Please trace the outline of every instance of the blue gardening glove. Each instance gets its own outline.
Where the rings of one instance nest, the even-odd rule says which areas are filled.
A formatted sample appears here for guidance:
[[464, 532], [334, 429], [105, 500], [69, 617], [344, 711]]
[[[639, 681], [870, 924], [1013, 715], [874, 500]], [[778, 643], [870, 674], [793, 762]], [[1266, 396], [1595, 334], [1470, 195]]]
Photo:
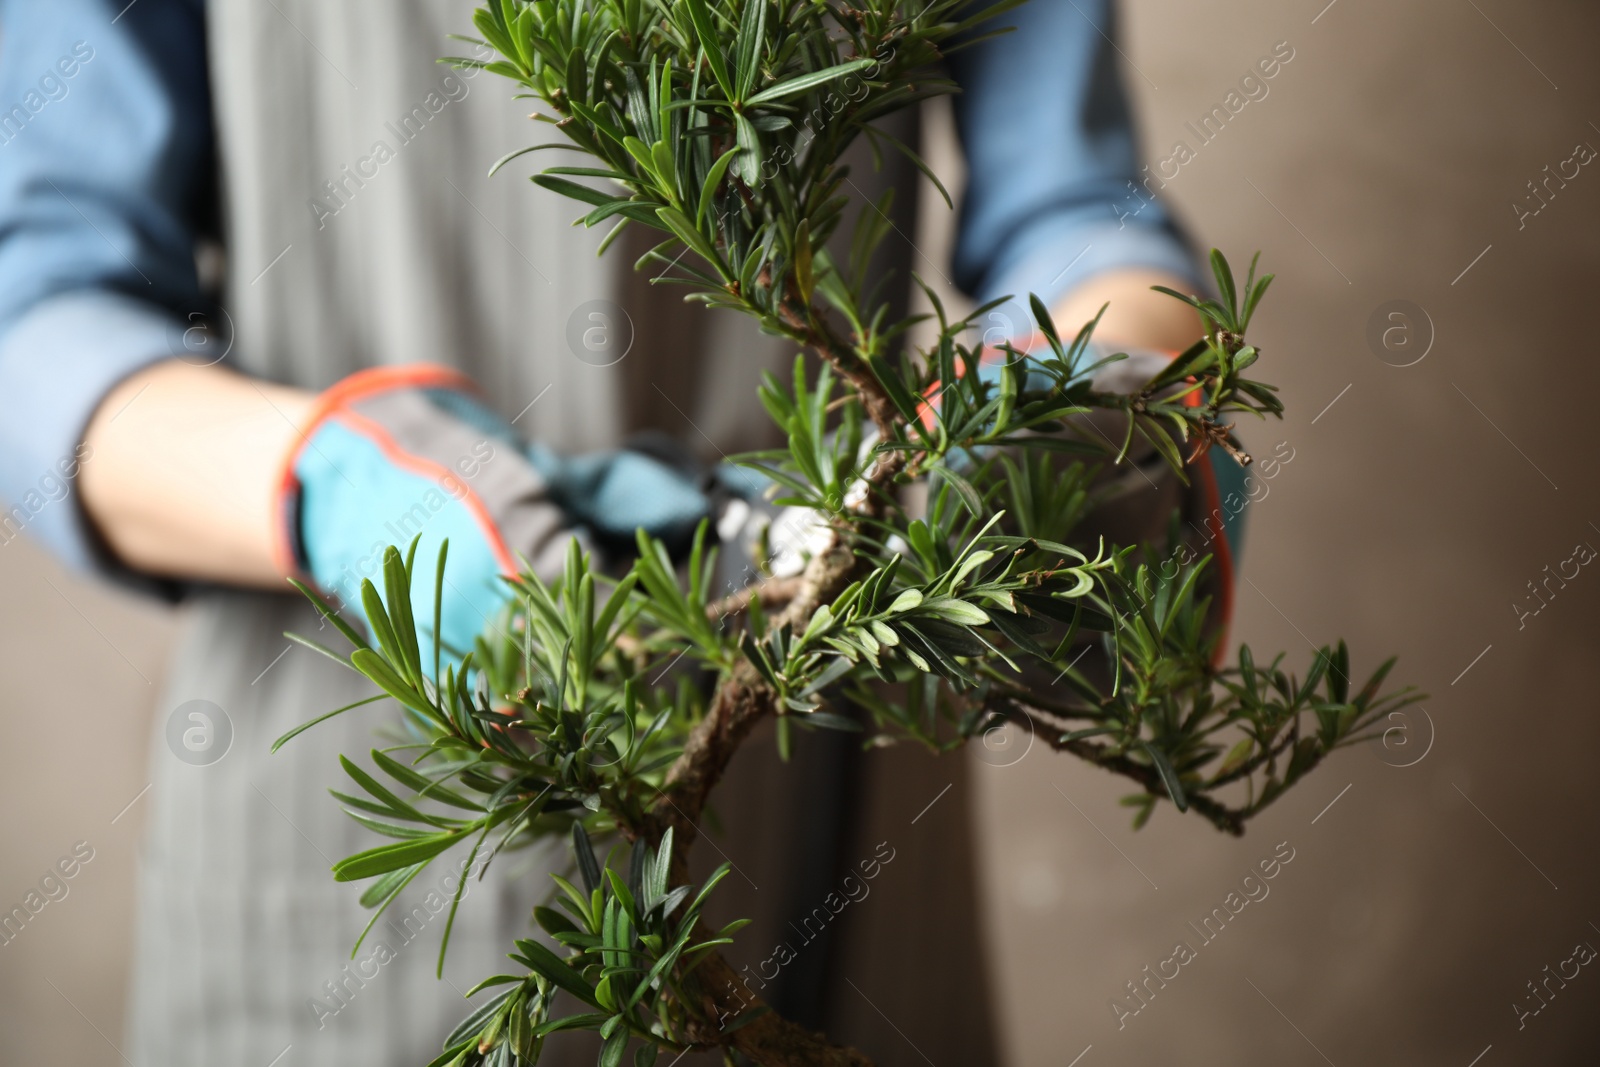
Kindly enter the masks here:
[[384, 548], [405, 548], [419, 535], [412, 584], [412, 611], [421, 628], [431, 632], [437, 559], [441, 542], [449, 540], [440, 629], [445, 647], [465, 653], [505, 603], [509, 592], [500, 578], [520, 571], [520, 556], [547, 580], [560, 570], [569, 539], [594, 522], [604, 534], [631, 522], [672, 531], [703, 516], [707, 505], [672, 467], [629, 453], [598, 454], [566, 459], [545, 451], [540, 466], [530, 461], [511, 426], [486, 406], [469, 380], [443, 367], [378, 367], [352, 375], [323, 394], [286, 465], [281, 491], [282, 563], [288, 572], [300, 572], [366, 623], [360, 592], [362, 579], [371, 579], [381, 592]]
[[641, 528], [662, 541], [675, 557], [687, 549], [700, 522], [712, 512], [712, 501], [701, 486], [710, 482], [687, 457], [660, 457], [630, 448], [565, 457], [542, 445], [529, 443], [523, 452], [547, 482], [552, 496], [572, 519], [583, 526], [601, 548], [624, 556], [636, 551], [636, 531]]

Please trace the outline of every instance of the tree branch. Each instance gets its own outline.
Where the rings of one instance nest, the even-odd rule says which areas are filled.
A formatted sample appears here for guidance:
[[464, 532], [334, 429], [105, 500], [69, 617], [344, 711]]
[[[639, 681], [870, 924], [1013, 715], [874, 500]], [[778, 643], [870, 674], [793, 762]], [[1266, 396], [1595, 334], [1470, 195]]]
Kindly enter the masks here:
[[775, 708], [775, 695], [748, 660], [741, 660], [719, 684], [704, 718], [691, 731], [681, 753], [671, 767], [661, 790], [635, 834], [656, 845], [670, 828], [674, 831], [674, 853], [684, 856], [698, 835], [698, 823], [710, 793], [722, 777], [735, 752], [759, 720]]
[[[704, 718], [691, 730], [683, 750], [670, 769], [661, 792], [638, 833], [656, 843], [669, 827], [674, 829], [674, 851], [684, 853], [697, 835], [696, 825], [710, 793], [721, 778], [738, 747], [763, 716], [776, 710], [776, 695], [749, 660], [741, 659], [719, 684]], [[796, 583], [787, 607], [772, 621], [775, 626], [803, 627], [820, 604], [830, 601], [847, 586], [858, 560], [837, 535], [828, 548], [814, 556]]]
[[[901, 415], [881, 383], [853, 348], [837, 337], [815, 310], [809, 308], [805, 314], [789, 301], [780, 304], [780, 318], [795, 334], [796, 339], [817, 353], [854, 387], [869, 417], [877, 428], [881, 443], [894, 440]], [[878, 493], [869, 493], [869, 506], [880, 507], [881, 490], [905, 467], [906, 459], [904, 452], [894, 450], [880, 455], [864, 480]]]
[[[669, 827], [673, 832], [672, 884], [689, 884], [688, 854], [699, 833], [698, 823], [709, 796], [739, 748], [762, 717], [777, 710], [777, 696], [749, 661], [741, 659], [719, 684], [704, 718], [691, 730], [683, 751], [670, 769], [660, 794], [638, 824], [623, 828], [629, 837], [659, 844]], [[831, 1045], [823, 1036], [773, 1013], [745, 986], [741, 992], [738, 973], [714, 950], [682, 979], [686, 1007], [697, 1021], [688, 1036], [694, 1044], [734, 1048], [762, 1067], [873, 1067], [872, 1061], [854, 1048]], [[820, 604], [833, 599], [848, 583], [858, 561], [837, 533], [831, 546], [811, 559], [804, 574], [794, 581], [787, 608], [774, 621], [776, 625], [803, 625]], [[724, 1031], [728, 1023], [750, 1012], [765, 1012], [730, 1034]], [[696, 937], [711, 936], [701, 923]]]
[[[1084, 740], [1063, 740], [1060, 734], [1051, 733], [1043, 739], [1055, 750], [1069, 752], [1104, 769], [1131, 779], [1144, 787], [1146, 792], [1157, 797], [1167, 797], [1168, 793], [1159, 773], [1154, 767], [1140, 764], [1101, 745]], [[1244, 822], [1254, 811], [1234, 809], [1201, 795], [1190, 795], [1186, 797], [1190, 809], [1210, 821], [1219, 830], [1233, 836], [1243, 836]], [[985, 709], [1020, 725], [1031, 725], [1033, 712], [1022, 702], [1006, 696], [993, 696], [983, 704]]]

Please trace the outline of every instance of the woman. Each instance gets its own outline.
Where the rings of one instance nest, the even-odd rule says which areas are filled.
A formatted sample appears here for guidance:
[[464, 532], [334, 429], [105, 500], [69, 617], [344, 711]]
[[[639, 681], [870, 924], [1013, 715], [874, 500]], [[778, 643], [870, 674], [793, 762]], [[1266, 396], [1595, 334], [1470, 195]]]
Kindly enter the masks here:
[[[693, 522], [704, 503], [673, 467], [634, 452], [560, 461], [655, 429], [709, 455], [769, 445], [771, 429], [750, 397], [761, 373], [792, 355], [732, 316], [707, 317], [627, 270], [633, 255], [594, 256], [595, 235], [569, 227], [572, 207], [507, 176], [483, 177], [493, 159], [536, 138], [502, 85], [436, 65], [447, 35], [470, 27], [471, 3], [197, 0], [0, 0], [0, 123], [0, 495], [17, 504], [6, 518], [79, 567], [189, 604], [185, 639], [169, 672], [153, 769], [127, 1057], [139, 1064], [423, 1064], [465, 1010], [453, 990], [494, 971], [562, 856], [540, 854], [498, 863], [461, 908], [442, 985], [432, 969], [453, 868], [430, 874], [350, 960], [365, 914], [327, 866], [371, 843], [321, 790], [342, 785], [335, 754], [365, 752], [385, 711], [347, 714], [269, 757], [270, 741], [300, 721], [368, 694], [365, 682], [283, 642], [282, 631], [316, 632], [317, 618], [283, 583], [298, 571], [343, 600], [376, 568], [374, 548], [422, 534], [421, 560], [447, 535], [451, 543], [446, 639], [472, 634], [496, 608], [495, 578], [517, 552], [546, 567], [572, 537]], [[960, 793], [910, 821], [960, 766], [901, 758], [858, 765], [819, 742], [787, 768], [762, 753], [744, 758], [721, 796], [727, 835], [707, 841], [737, 864], [725, 908], [758, 918], [739, 946], [753, 961], [836, 883], [838, 870], [891, 850], [884, 882], [781, 977], [777, 1006], [891, 1063], [921, 1061], [920, 1046], [950, 1062], [993, 1063]], [[980, 298], [1035, 291], [1075, 325], [1112, 300], [1100, 337], [1123, 344], [1176, 349], [1193, 339], [1194, 320], [1148, 286], [1195, 287], [1188, 253], [1159, 204], [1126, 210], [1137, 167], [1106, 2], [1037, 0], [1004, 17], [1022, 31], [981, 43], [953, 58], [957, 118], [970, 171], [954, 266], [955, 282]], [[73, 506], [33, 509], [27, 493], [63, 457], [78, 457]], [[855, 169], [863, 194], [917, 180], [905, 165]], [[1032, 330], [1015, 303], [991, 323], [1007, 336]], [[914, 268], [915, 250], [904, 244], [888, 257]], [[899, 232], [917, 232], [904, 195]]]

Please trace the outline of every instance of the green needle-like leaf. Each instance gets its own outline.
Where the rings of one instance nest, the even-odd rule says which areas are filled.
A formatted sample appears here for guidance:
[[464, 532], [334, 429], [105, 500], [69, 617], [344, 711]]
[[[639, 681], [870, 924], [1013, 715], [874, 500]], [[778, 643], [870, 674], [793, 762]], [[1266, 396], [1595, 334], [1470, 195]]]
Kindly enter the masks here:
[[822, 70], [809, 73], [772, 86], [745, 101], [747, 107], [755, 107], [772, 103], [809, 90], [826, 83], [873, 65], [875, 60], [869, 58], [855, 60]]
[[727, 65], [727, 60], [721, 44], [721, 37], [705, 0], [682, 0], [690, 13], [702, 51], [710, 65], [715, 79], [729, 100], [739, 99]]

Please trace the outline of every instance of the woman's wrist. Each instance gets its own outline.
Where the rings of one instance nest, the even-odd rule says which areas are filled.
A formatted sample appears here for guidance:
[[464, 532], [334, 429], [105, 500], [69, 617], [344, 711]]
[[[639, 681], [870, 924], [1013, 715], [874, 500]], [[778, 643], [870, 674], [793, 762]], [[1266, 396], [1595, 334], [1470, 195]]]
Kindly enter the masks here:
[[127, 566], [150, 573], [278, 588], [284, 577], [273, 553], [276, 517], [274, 491], [282, 460], [298, 439], [314, 398], [309, 392], [254, 380], [216, 366], [198, 367], [174, 360], [153, 365], [125, 379], [102, 400], [84, 435], [96, 461], [85, 466], [81, 481], [83, 508], [110, 550]]

